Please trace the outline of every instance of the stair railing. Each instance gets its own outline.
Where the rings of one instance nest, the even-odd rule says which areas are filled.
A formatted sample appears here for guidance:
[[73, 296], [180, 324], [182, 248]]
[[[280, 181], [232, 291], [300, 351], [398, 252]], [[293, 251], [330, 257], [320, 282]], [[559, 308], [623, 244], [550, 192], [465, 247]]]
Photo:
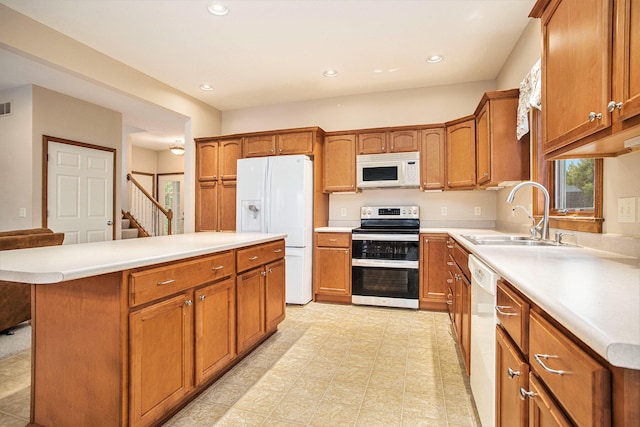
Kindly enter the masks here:
[[151, 236], [172, 235], [172, 225], [173, 213], [170, 209], [166, 210], [153, 196], [149, 194], [135, 178], [131, 174], [127, 174], [127, 185], [129, 213], [142, 228], [147, 236]]

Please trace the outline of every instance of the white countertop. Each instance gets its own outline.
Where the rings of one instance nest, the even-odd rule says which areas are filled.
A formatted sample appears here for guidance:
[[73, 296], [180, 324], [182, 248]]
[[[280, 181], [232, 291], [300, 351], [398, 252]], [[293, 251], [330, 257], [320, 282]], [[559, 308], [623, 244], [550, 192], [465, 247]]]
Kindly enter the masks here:
[[69, 245], [0, 251], [0, 280], [37, 284], [48, 284], [87, 277], [188, 258], [271, 241], [287, 237], [281, 234], [209, 232], [199, 232], [166, 236]]

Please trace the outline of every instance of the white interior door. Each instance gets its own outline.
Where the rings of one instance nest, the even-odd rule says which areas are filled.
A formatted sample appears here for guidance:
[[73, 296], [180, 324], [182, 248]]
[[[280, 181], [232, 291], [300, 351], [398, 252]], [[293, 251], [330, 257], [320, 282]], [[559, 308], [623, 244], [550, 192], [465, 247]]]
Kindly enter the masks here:
[[109, 240], [113, 239], [114, 152], [73, 145], [49, 140], [47, 144], [48, 150], [47, 177], [47, 227], [56, 232], [65, 232], [64, 244], [83, 243]]
[[162, 204], [165, 209], [171, 209], [173, 213], [172, 228], [172, 234], [182, 234], [184, 231], [184, 174], [170, 174], [166, 175], [158, 175], [158, 201]]

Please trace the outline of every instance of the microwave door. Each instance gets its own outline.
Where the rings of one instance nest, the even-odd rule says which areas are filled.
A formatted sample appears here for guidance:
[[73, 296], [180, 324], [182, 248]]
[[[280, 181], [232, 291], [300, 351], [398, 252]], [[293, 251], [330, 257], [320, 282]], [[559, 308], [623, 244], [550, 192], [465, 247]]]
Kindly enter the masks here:
[[396, 186], [399, 184], [399, 176], [401, 172], [399, 169], [400, 165], [396, 164], [362, 164], [359, 173], [359, 187], [373, 187]]

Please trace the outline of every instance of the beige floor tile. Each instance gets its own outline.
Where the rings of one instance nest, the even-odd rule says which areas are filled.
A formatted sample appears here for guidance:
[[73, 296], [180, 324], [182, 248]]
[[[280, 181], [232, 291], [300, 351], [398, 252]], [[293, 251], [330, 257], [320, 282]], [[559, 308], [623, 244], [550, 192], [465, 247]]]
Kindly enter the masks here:
[[27, 386], [12, 394], [0, 399], [0, 412], [10, 414], [25, 419], [29, 419], [30, 415], [30, 400], [31, 392], [30, 394], [31, 387]]
[[348, 427], [355, 426], [359, 411], [359, 405], [350, 405], [331, 401], [323, 400], [318, 407], [309, 424], [310, 426], [319, 427]]
[[285, 394], [284, 392], [277, 392], [260, 387], [252, 387], [234, 404], [234, 408], [240, 409], [263, 415], [267, 417], [282, 399]]
[[369, 382], [369, 386], [375, 388], [390, 389], [403, 391], [404, 387], [404, 372], [400, 370], [387, 369], [384, 367], [374, 366], [374, 369], [372, 370]]
[[338, 369], [335, 373], [333, 378], [340, 381], [353, 383], [359, 385], [367, 385], [372, 371], [372, 366], [360, 366], [349, 364], [343, 363]]
[[212, 425], [217, 421], [223, 417], [229, 408], [228, 407], [200, 401], [194, 401], [188, 405], [175, 416], [169, 420], [166, 424], [172, 427], [182, 427], [205, 426]]
[[303, 424], [307, 424], [311, 419], [320, 403], [321, 399], [317, 398], [311, 399], [300, 399], [297, 394], [287, 395], [280, 402], [278, 406], [274, 410], [271, 415], [271, 417]]
[[328, 387], [324, 395], [323, 400], [329, 403], [332, 403], [359, 407], [362, 403], [366, 389], [366, 385], [349, 382], [333, 380]]
[[378, 409], [362, 408], [357, 418], [356, 426], [367, 427], [390, 427], [401, 426], [401, 413], [389, 413]]
[[393, 414], [400, 416], [402, 412], [403, 402], [403, 390], [396, 390], [385, 388], [379, 388], [367, 387], [362, 405], [362, 408], [371, 411], [378, 411]]
[[236, 384], [225, 382], [220, 382], [211, 387], [210, 387], [201, 394], [197, 399], [202, 401], [230, 407], [238, 401], [251, 387], [249, 384]]
[[290, 420], [286, 420], [275, 417], [268, 417], [260, 427], [303, 427], [307, 424], [295, 422]]
[[26, 419], [21, 418], [13, 416], [6, 414], [0, 413], [0, 426], [7, 427], [24, 427], [27, 422], [28, 424], [28, 418]]
[[308, 376], [301, 376], [296, 380], [288, 391], [286, 397], [288, 399], [293, 399], [297, 398], [303, 400], [310, 400], [314, 399], [318, 401], [322, 399], [331, 382], [331, 378], [320, 378]]
[[448, 427], [449, 425], [446, 418], [446, 414], [441, 418], [429, 418], [424, 415], [421, 411], [410, 409], [405, 409], [402, 416], [402, 427]]
[[255, 427], [262, 426], [266, 418], [265, 416], [242, 410], [236, 408], [232, 408], [222, 417], [215, 423], [215, 427]]

